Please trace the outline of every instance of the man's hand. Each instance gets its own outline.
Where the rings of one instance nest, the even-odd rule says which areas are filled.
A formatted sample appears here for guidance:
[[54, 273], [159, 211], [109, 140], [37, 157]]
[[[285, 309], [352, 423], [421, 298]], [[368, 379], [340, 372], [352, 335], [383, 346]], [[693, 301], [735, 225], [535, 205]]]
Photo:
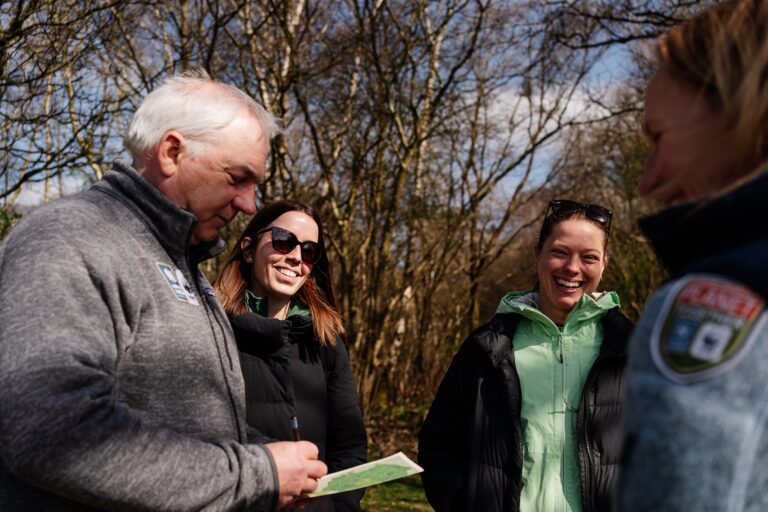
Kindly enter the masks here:
[[278, 508], [282, 508], [291, 503], [305, 493], [313, 492], [317, 487], [317, 479], [327, 474], [327, 467], [323, 462], [318, 460], [318, 449], [316, 445], [306, 441], [282, 442], [269, 443], [265, 446], [271, 453], [278, 471], [279, 485], [279, 501]]

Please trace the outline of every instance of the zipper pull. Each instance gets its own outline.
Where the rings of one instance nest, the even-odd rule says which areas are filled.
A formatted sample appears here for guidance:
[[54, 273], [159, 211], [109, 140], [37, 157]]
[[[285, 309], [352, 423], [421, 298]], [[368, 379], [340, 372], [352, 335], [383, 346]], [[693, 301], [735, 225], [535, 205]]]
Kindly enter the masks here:
[[559, 338], [559, 345], [560, 359], [560, 363], [563, 364], [564, 363], [563, 350], [562, 335], [560, 335]]

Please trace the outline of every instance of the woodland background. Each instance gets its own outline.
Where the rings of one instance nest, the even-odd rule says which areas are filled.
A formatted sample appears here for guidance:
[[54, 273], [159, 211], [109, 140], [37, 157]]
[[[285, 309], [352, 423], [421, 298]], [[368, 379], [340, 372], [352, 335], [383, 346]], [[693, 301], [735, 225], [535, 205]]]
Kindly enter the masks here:
[[[413, 454], [416, 429], [453, 354], [467, 334], [490, 317], [504, 292], [530, 287], [533, 280], [533, 242], [549, 198], [562, 197], [608, 205], [614, 212], [609, 262], [602, 288], [618, 290], [624, 310], [634, 317], [664, 274], [634, 222], [655, 207], [637, 198], [634, 188], [648, 150], [642, 134], [642, 90], [654, 66], [653, 39], [710, 1], [594, 0], [575, 1], [413, 0], [19, 0], [0, 4], [0, 239], [33, 205], [73, 192], [99, 179], [115, 159], [126, 159], [120, 136], [141, 99], [168, 75], [196, 66], [250, 93], [283, 121], [286, 133], [274, 142], [267, 178], [257, 191], [260, 205], [284, 197], [312, 203], [323, 214], [352, 364], [369, 427], [373, 455], [397, 448]], [[222, 234], [232, 243], [248, 219], [240, 218]], [[208, 263], [205, 270], [212, 279], [222, 261]]]

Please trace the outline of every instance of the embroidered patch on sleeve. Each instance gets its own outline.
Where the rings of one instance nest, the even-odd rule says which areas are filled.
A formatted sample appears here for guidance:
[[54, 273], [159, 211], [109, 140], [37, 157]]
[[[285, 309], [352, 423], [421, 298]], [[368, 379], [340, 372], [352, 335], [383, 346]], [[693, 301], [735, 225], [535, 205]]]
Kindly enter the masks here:
[[748, 353], [768, 315], [762, 314], [765, 308], [764, 299], [742, 285], [716, 276], [704, 275], [690, 275], [680, 280], [668, 296], [653, 331], [651, 342], [651, 351], [654, 362], [661, 373], [677, 383], [694, 383], [710, 378], [731, 368]]
[[166, 263], [157, 262], [156, 264], [158, 268], [178, 300], [189, 303], [198, 307], [199, 303], [192, 287], [188, 283], [180, 269], [175, 269]]

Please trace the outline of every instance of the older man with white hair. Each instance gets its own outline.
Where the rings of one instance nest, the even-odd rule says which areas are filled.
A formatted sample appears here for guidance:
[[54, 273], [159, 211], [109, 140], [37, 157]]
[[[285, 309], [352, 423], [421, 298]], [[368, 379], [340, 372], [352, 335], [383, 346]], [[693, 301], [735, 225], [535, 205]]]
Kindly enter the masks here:
[[133, 158], [133, 168], [118, 164], [89, 190], [33, 210], [14, 228], [0, 247], [0, 510], [7, 511], [178, 510], [273, 510], [314, 489], [327, 467], [317, 459], [317, 448], [309, 442], [256, 444], [257, 435], [246, 432], [243, 385], [235, 342], [226, 317], [197, 265], [225, 248], [217, 233], [240, 212], [255, 213], [255, 185], [264, 176], [270, 140], [279, 130], [274, 118], [243, 92], [198, 73], [172, 77], [146, 97], [136, 113], [124, 141]]

